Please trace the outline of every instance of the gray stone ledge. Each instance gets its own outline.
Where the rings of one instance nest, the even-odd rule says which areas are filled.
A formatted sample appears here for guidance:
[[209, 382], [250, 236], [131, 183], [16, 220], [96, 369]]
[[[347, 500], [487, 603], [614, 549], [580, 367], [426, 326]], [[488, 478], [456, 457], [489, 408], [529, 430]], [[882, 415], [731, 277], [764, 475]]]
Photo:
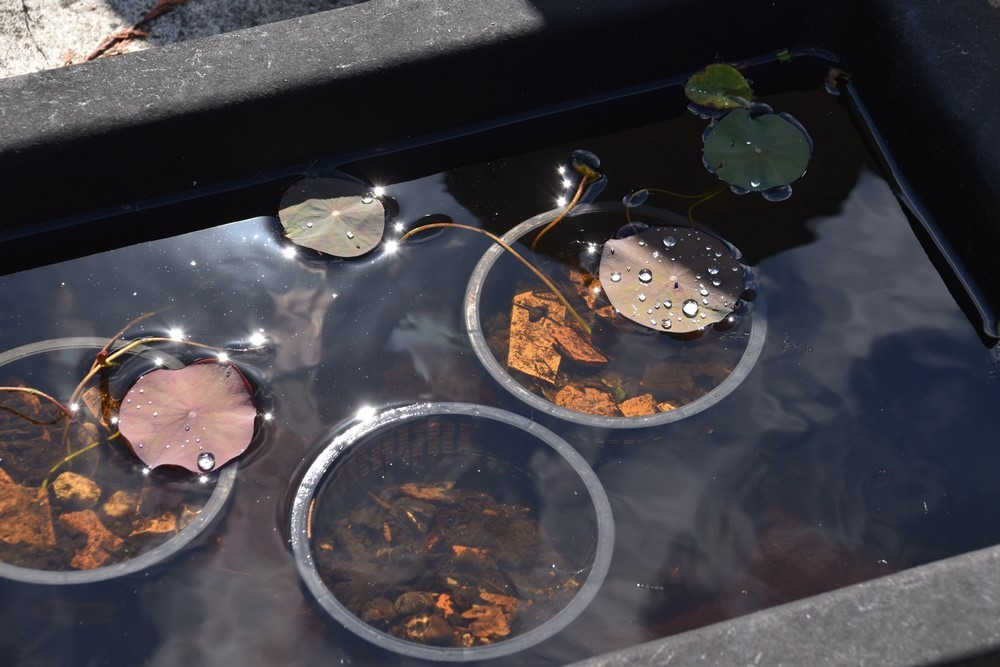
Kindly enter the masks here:
[[736, 665], [871, 665], [881, 667], [953, 664], [965, 660], [987, 660], [986, 654], [1000, 646], [1000, 555], [1000, 549], [994, 547], [931, 564], [642, 645], [580, 662], [576, 667], [612, 667], [628, 665], [729, 667]]

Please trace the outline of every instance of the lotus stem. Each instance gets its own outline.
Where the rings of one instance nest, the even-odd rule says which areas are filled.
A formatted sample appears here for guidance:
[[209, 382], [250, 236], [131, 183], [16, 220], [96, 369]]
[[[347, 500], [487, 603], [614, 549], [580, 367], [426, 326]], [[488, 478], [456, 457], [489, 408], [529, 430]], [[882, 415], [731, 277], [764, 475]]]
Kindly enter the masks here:
[[0, 391], [19, 392], [37, 396], [50, 402], [57, 407], [70, 419], [74, 418], [74, 413], [55, 398], [44, 392], [33, 388], [25, 387], [4, 386], [0, 387]]
[[167, 342], [180, 343], [192, 347], [217, 351], [228, 351], [224, 348], [161, 336], [148, 336], [130, 341], [120, 348], [109, 354], [106, 352], [121, 333], [119, 333], [98, 355], [88, 372], [75, 389], [71, 397], [71, 403], [76, 402], [86, 385], [100, 370], [112, 366], [115, 360], [128, 353], [140, 346], [158, 342]]
[[487, 236], [515, 257], [538, 277], [556, 296], [559, 300], [569, 311], [587, 334], [591, 335], [591, 328], [550, 279], [539, 269], [521, 255], [512, 247], [499, 237], [485, 230], [467, 225], [451, 222], [443, 222], [441, 223], [431, 223], [409, 230], [397, 242], [401, 243], [411, 236], [419, 232], [434, 228], [458, 228], [483, 234]]
[[[57, 470], [71, 461], [75, 458], [92, 449], [98, 446], [102, 442], [100, 439], [74, 452], [70, 453], [52, 467], [48, 472], [41, 484], [42, 489], [47, 488], [49, 480]], [[108, 441], [114, 439], [120, 435], [120, 431], [116, 431], [115, 433], [108, 437]]]
[[[664, 189], [652, 188], [645, 188], [637, 191], [645, 190], [651, 193], [656, 193], [663, 194], [682, 199], [695, 199], [697, 200], [688, 207], [687, 214], [688, 221], [692, 228], [698, 229], [693, 217], [693, 210], [699, 205], [713, 198], [725, 190], [727, 186], [721, 186], [710, 191], [696, 194], [688, 194], [680, 193]], [[626, 209], [626, 220], [630, 225], [632, 222], [630, 213], [632, 207]]]
[[550, 230], [563, 220], [576, 205], [581, 198], [587, 184], [597, 178], [592, 178], [589, 174], [584, 173], [573, 198], [562, 212], [543, 228], [534, 238], [531, 245], [531, 251], [534, 253], [541, 238]]

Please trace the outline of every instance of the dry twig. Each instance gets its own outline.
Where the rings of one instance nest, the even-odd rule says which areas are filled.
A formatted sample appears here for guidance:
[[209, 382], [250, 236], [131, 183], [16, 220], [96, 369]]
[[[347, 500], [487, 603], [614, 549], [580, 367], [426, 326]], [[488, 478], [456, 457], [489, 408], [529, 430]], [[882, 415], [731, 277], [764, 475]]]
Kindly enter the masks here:
[[151, 9], [137, 22], [133, 26], [121, 29], [106, 37], [82, 62], [89, 62], [101, 57], [122, 54], [133, 39], [145, 39], [149, 34], [147, 28], [148, 24], [162, 15], [172, 10], [174, 6], [186, 4], [187, 0], [157, 0], [156, 5]]

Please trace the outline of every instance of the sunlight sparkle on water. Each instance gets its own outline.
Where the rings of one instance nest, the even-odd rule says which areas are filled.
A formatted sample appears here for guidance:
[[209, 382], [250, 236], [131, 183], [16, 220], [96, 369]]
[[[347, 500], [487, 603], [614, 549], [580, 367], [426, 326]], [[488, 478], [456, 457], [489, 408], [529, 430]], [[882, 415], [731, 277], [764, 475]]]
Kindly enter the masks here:
[[266, 412], [262, 414], [262, 418], [265, 422], [269, 422], [273, 420], [274, 416], [272, 412]]
[[403, 222], [397, 222], [393, 224], [393, 228], [396, 233], [400, 233], [404, 230], [405, 226]]
[[355, 416], [358, 420], [366, 420], [371, 418], [376, 415], [377, 409], [373, 406], [362, 406], [357, 412]]
[[171, 328], [168, 332], [168, 336], [171, 340], [178, 341], [182, 341], [184, 338], [184, 334], [182, 330], [178, 328]]
[[556, 200], [556, 205], [559, 207], [564, 207], [567, 203], [567, 201], [565, 197], [558, 197]]
[[219, 352], [217, 355], [219, 362], [224, 363], [230, 362], [230, 358], [227, 352]]
[[263, 330], [259, 330], [253, 333], [249, 336], [248, 341], [249, 345], [253, 347], [259, 347], [264, 346], [267, 342], [267, 338]]
[[294, 259], [296, 255], [296, 250], [294, 246], [290, 245], [285, 245], [281, 251], [282, 255], [287, 259]]
[[69, 406], [69, 410], [74, 413], [78, 412], [81, 406], [77, 403], [71, 403]]
[[372, 191], [375, 197], [381, 197], [385, 192], [385, 191], [384, 187], [380, 186], [375, 186]]
[[397, 240], [390, 240], [385, 243], [385, 252], [390, 255], [396, 253], [399, 248], [399, 244]]

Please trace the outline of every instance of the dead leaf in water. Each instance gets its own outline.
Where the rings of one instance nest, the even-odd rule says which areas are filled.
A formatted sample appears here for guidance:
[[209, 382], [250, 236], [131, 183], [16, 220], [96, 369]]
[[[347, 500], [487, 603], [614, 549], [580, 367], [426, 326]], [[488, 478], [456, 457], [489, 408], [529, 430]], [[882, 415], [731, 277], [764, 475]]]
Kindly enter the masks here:
[[311, 178], [298, 181], [287, 189], [281, 200], [279, 218], [287, 237], [296, 244], [337, 257], [355, 257], [373, 250], [381, 241], [385, 227], [386, 213], [381, 201], [359, 185], [338, 179], [322, 178]]
[[600, 265], [601, 284], [615, 308], [625, 317], [646, 327], [673, 333], [686, 333], [699, 330], [720, 321], [732, 312], [744, 290], [743, 270], [731, 248], [725, 241], [692, 228], [676, 227], [655, 227], [625, 238], [608, 240], [605, 244]]

